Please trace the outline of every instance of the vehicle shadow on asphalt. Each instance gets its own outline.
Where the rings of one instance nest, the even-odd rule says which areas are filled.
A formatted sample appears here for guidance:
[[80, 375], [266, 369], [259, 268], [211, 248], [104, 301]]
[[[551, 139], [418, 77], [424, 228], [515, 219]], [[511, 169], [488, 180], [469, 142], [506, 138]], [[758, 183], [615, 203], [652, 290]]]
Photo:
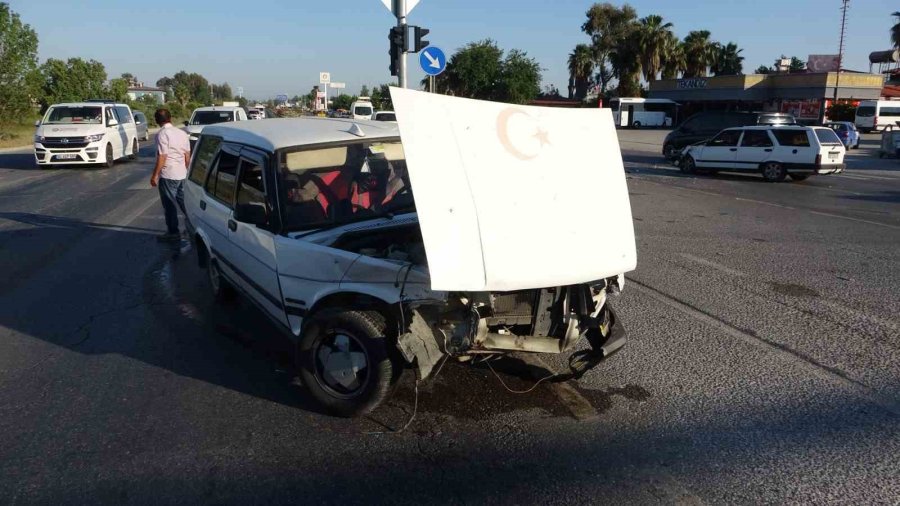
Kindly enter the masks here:
[[900, 191], [883, 191], [882, 193], [870, 195], [847, 195], [840, 197], [845, 199], [887, 203], [900, 203]]
[[[111, 298], [115, 301], [102, 313], [77, 315], [91, 322], [117, 314], [145, 312], [131, 317], [132, 332], [104, 338], [88, 324], [73, 335], [60, 336], [40, 319], [15, 317], [9, 310], [0, 310], [0, 325], [85, 355], [120, 354], [144, 363], [234, 391], [316, 414], [326, 414], [304, 390], [295, 373], [293, 341], [242, 295], [225, 302], [215, 302], [209, 292], [205, 271], [198, 267], [195, 250], [187, 239], [176, 245], [157, 244], [153, 236], [161, 231], [137, 226], [119, 226], [31, 213], [0, 212], [0, 219], [20, 223], [31, 227], [0, 232], [0, 243], [8, 247], [1, 255], [22, 255], [26, 251], [41, 251], [27, 260], [6, 259], [18, 269], [3, 274], [7, 287], [0, 290], [0, 296], [29, 288], [29, 279], [61, 259], [52, 249], [65, 245], [76, 247], [78, 242], [90, 243], [92, 250], [111, 252], [105, 261], [112, 270], [127, 269], [128, 259], [136, 250], [159, 249], [159, 257], [142, 277], [129, 300], [116, 300], [124, 281], [104, 284], [104, 276], [115, 277], [116, 272], [104, 273], [105, 265], [89, 264], [59, 280], [55, 290], [40, 295], [42, 306], [54, 307], [71, 303], [68, 298], [84, 296], [82, 286], [91, 286], [91, 297]], [[365, 419], [344, 428], [363, 432], [376, 426], [391, 432], [402, 426], [416, 409], [420, 419], [429, 418], [419, 431], [451, 420], [457, 422], [477, 421], [512, 412], [536, 412], [543, 417], [568, 417], [572, 415], [550, 387], [548, 381], [524, 395], [508, 391], [525, 391], [550, 372], [511, 358], [474, 366], [448, 362], [438, 375], [419, 385], [416, 398], [415, 370], [406, 370], [392, 399]], [[585, 390], [584, 394], [602, 406], [608, 402], [607, 394]]]
[[[0, 169], [23, 170], [43, 171], [64, 170], [77, 170], [86, 171], [107, 169], [104, 165], [99, 164], [85, 165], [55, 165], [51, 167], [43, 166], [38, 166], [35, 161], [35, 155], [30, 151], [26, 153], [0, 153]], [[152, 142], [142, 142], [138, 154], [138, 159], [156, 158], [155, 148]], [[127, 163], [128, 159], [119, 159], [114, 166]]]

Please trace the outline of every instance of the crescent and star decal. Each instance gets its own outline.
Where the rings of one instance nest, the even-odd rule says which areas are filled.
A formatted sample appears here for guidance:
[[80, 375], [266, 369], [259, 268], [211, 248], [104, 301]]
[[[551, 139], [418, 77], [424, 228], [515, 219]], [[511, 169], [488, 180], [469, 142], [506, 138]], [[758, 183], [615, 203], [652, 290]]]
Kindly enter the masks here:
[[[509, 123], [512, 117], [519, 115], [523, 115], [530, 119], [531, 117], [528, 113], [521, 109], [511, 107], [499, 112], [497, 119], [497, 133], [500, 143], [507, 152], [514, 157], [520, 160], [526, 161], [531, 160], [537, 157], [540, 153], [528, 154], [523, 152], [513, 144], [509, 136]], [[532, 137], [538, 140], [541, 148], [550, 144], [547, 132], [538, 126], [535, 133]]]

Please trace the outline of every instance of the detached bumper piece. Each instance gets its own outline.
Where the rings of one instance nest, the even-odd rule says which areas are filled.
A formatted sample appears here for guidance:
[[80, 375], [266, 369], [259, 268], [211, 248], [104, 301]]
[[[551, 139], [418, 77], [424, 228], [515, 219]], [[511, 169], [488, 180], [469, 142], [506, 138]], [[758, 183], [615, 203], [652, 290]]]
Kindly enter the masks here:
[[586, 324], [589, 328], [586, 336], [591, 348], [573, 353], [569, 363], [571, 374], [566, 376], [565, 379], [578, 379], [601, 362], [616, 353], [625, 345], [627, 334], [623, 324], [619, 320], [612, 306], [607, 302], [601, 314], [596, 318], [587, 319], [581, 323]]

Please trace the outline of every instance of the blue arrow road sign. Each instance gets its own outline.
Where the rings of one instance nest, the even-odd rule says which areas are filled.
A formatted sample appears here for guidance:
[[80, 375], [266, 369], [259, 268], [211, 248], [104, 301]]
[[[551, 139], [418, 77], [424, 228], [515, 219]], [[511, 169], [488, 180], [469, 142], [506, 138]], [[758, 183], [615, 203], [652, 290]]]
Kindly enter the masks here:
[[419, 57], [420, 65], [424, 72], [429, 75], [434, 76], [443, 72], [446, 68], [447, 61], [444, 53], [439, 47], [430, 46], [422, 50]]

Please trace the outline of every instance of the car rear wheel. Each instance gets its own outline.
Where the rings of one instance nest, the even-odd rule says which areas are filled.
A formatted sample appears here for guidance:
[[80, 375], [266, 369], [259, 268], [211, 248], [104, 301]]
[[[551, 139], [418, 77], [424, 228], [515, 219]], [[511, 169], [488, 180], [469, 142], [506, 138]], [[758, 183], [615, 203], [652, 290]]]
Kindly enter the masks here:
[[684, 158], [681, 164], [680, 168], [683, 173], [690, 174], [694, 174], [697, 169], [695, 161], [692, 156], [688, 155], [684, 157]]
[[784, 180], [787, 175], [787, 172], [782, 164], [775, 162], [768, 162], [763, 165], [761, 171], [765, 180], [769, 182], [779, 182]]
[[793, 181], [802, 181], [806, 180], [809, 176], [809, 174], [797, 174], [791, 173], [790, 176]]
[[635, 121], [632, 126], [636, 129], [640, 128], [642, 126], [641, 122], [637, 121]]
[[111, 144], [107, 144], [105, 151], [106, 160], [104, 165], [108, 168], [112, 168], [115, 162], [113, 156], [113, 149]]
[[388, 326], [384, 317], [378, 312], [336, 309], [324, 311], [313, 316], [305, 326], [298, 347], [297, 359], [300, 378], [311, 395], [331, 413], [344, 417], [353, 417], [369, 413], [386, 400], [393, 386], [399, 378], [402, 371], [400, 359], [389, 352]]
[[224, 277], [221, 272], [218, 263], [215, 259], [211, 259], [206, 266], [208, 282], [212, 296], [218, 302], [223, 302], [233, 299], [235, 294], [234, 289]]

